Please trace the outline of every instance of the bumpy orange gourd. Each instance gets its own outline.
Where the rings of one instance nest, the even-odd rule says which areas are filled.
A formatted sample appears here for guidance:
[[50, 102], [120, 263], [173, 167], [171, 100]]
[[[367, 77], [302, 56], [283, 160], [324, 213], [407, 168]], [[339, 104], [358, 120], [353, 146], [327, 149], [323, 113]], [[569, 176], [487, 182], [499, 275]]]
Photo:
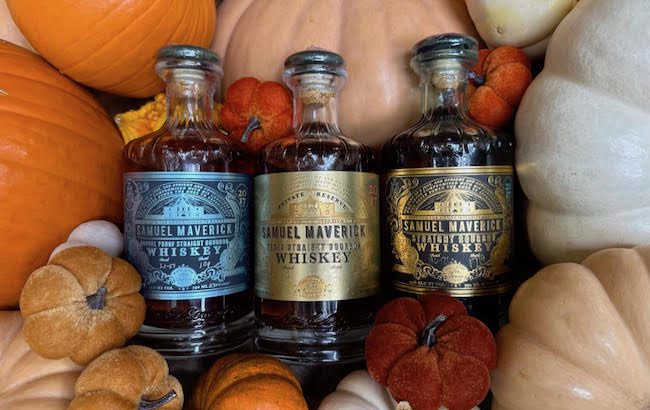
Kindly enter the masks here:
[[74, 395], [74, 384], [82, 368], [68, 359], [56, 360], [45, 359], [32, 350], [26, 342], [21, 331], [23, 323], [22, 317], [18, 311], [0, 311], [0, 381], [0, 409], [13, 410], [65, 410]]
[[190, 409], [195, 410], [265, 409], [274, 410], [307, 410], [307, 405], [302, 395], [302, 391], [298, 380], [288, 367], [270, 356], [259, 354], [246, 354], [236, 353], [224, 357], [215, 362], [208, 372], [201, 377], [194, 393]]
[[99, 103], [85, 90], [65, 77], [35, 54], [10, 43], [0, 42], [0, 192], [0, 285], [0, 308], [17, 306], [20, 293], [25, 280], [33, 270], [46, 263], [53, 248], [66, 240], [71, 230], [81, 222], [92, 219], [106, 219], [118, 222], [122, 217], [122, 141], [113, 123]]
[[378, 147], [395, 133], [415, 122], [420, 115], [419, 95], [416, 77], [409, 67], [410, 49], [417, 42], [428, 36], [448, 32], [466, 33], [478, 37], [463, 1], [451, 0], [224, 0], [219, 7], [219, 22], [212, 47], [224, 58], [225, 86], [240, 78], [250, 76], [262, 79], [280, 81], [284, 60], [291, 54], [315, 46], [340, 53], [346, 61], [350, 79], [341, 93], [339, 114], [341, 129], [357, 140]]
[[74, 80], [91, 87], [111, 93], [131, 97], [150, 97], [163, 90], [163, 84], [154, 71], [155, 57], [158, 49], [169, 43], [184, 43], [207, 47], [211, 42], [215, 28], [216, 12], [214, 0], [93, 0], [44, 1], [40, 0], [7, 0], [13, 19], [34, 48], [51, 63]]

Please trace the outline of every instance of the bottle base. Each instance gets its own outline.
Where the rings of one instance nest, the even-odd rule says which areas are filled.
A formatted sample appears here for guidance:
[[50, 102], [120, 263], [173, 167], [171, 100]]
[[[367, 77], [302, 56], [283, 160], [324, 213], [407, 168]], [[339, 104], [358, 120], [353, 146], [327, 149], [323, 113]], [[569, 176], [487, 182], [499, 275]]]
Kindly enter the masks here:
[[184, 357], [216, 356], [237, 350], [245, 350], [246, 346], [251, 344], [255, 331], [253, 314], [251, 313], [239, 319], [223, 325], [199, 329], [173, 329], [161, 328], [147, 325], [143, 325], [132, 342], [144, 345], [156, 350], [167, 358]]

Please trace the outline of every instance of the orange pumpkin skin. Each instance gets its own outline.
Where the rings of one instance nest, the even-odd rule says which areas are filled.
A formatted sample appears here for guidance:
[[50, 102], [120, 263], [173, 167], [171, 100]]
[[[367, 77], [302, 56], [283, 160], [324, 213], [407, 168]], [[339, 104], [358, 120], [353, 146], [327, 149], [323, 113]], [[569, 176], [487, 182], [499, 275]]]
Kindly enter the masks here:
[[346, 60], [349, 75], [347, 84], [341, 93], [339, 115], [341, 128], [347, 135], [377, 148], [396, 132], [409, 126], [420, 116], [420, 103], [416, 76], [409, 67], [410, 50], [416, 42], [430, 35], [447, 32], [460, 32], [479, 38], [463, 1], [451, 0], [225, 0], [219, 7], [219, 22], [212, 47], [224, 58], [225, 86], [229, 85], [237, 79], [250, 76], [267, 80], [280, 81], [284, 60], [291, 54], [315, 45], [338, 53]]
[[0, 153], [0, 240], [3, 250], [0, 255], [0, 309], [17, 306], [22, 286], [31, 272], [45, 264], [52, 249], [64, 241], [75, 226], [89, 219], [106, 219], [118, 222], [122, 219], [121, 181], [122, 175], [121, 155], [123, 144], [114, 124], [101, 106], [88, 92], [65, 77], [33, 53], [7, 42], [0, 42]]
[[34, 48], [52, 64], [74, 80], [88, 86], [114, 94], [140, 98], [150, 97], [163, 90], [163, 84], [154, 71], [155, 57], [158, 49], [169, 43], [184, 43], [207, 47], [212, 39], [216, 22], [215, 0], [95, 0], [43, 1], [39, 0], [7, 0], [7, 4], [15, 22]]

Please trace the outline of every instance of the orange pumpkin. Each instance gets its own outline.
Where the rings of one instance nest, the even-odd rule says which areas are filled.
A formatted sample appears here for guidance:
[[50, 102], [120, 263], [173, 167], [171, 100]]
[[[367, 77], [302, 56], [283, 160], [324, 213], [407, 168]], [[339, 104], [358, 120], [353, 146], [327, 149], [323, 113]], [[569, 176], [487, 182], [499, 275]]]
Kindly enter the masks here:
[[250, 76], [267, 80], [281, 81], [284, 59], [291, 54], [315, 46], [339, 53], [345, 58], [350, 79], [341, 94], [339, 115], [341, 126], [351, 137], [373, 146], [379, 146], [399, 130], [404, 129], [420, 117], [420, 108], [417, 80], [408, 66], [409, 51], [416, 42], [430, 35], [447, 32], [460, 32], [478, 37], [463, 1], [452, 0], [224, 0], [219, 7], [219, 19], [213, 47], [224, 59], [225, 84], [229, 85], [237, 79]]
[[122, 141], [112, 121], [98, 102], [86, 91], [62, 75], [35, 54], [12, 44], [0, 41], [0, 149], [0, 260], [0, 308], [17, 306], [22, 286], [31, 272], [46, 263], [53, 248], [64, 241], [75, 226], [86, 220], [97, 219], [121, 220]]
[[155, 58], [157, 50], [168, 43], [184, 43], [207, 47], [211, 42], [215, 28], [216, 12], [214, 0], [132, 0], [128, 1], [106, 0], [74, 0], [62, 1], [22, 0], [7, 0], [7, 4], [15, 22], [34, 48], [50, 62], [71, 78], [88, 86], [118, 95], [143, 98], [150, 97], [163, 90], [164, 86], [154, 71]]
[[302, 395], [300, 383], [288, 367], [273, 357], [261, 354], [234, 353], [223, 357], [215, 362], [206, 374], [202, 376], [195, 390], [190, 409], [195, 410], [261, 409], [276, 410], [307, 410], [307, 405]]
[[28, 41], [24, 37], [14, 22], [10, 14], [5, 1], [4, 0], [0, 0], [0, 39], [5, 40], [25, 48], [32, 49]]

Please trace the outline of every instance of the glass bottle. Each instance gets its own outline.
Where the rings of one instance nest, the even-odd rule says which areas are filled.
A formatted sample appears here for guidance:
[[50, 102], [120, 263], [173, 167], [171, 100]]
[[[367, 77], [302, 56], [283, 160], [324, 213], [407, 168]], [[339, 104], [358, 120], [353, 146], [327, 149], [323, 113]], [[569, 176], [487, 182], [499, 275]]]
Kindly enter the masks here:
[[142, 275], [142, 290], [147, 306], [145, 322], [138, 336], [141, 341], [167, 355], [214, 354], [239, 347], [252, 340], [253, 326], [250, 265], [251, 253], [250, 235], [251, 223], [252, 176], [230, 144], [217, 130], [213, 121], [213, 98], [223, 74], [219, 56], [207, 49], [184, 45], [171, 45], [160, 49], [155, 70], [166, 83], [167, 120], [161, 129], [131, 142], [125, 147], [126, 172], [124, 178], [125, 222], [125, 256]]
[[445, 34], [426, 38], [414, 46], [411, 66], [420, 76], [422, 116], [416, 124], [394, 136], [383, 148], [383, 204], [387, 223], [384, 232], [384, 258], [394, 295], [420, 295], [434, 291], [443, 291], [460, 298], [466, 305], [470, 313], [483, 321], [493, 330], [505, 323], [510, 293], [513, 283], [513, 225], [514, 145], [510, 136], [481, 127], [468, 117], [466, 93], [469, 72], [478, 59], [478, 44], [473, 38], [455, 34]]
[[255, 268], [256, 318], [258, 322], [257, 348], [287, 361], [314, 363], [355, 361], [363, 358], [363, 346], [377, 306], [380, 287], [379, 199], [378, 194], [379, 180], [376, 168], [374, 151], [370, 147], [346, 137], [339, 128], [337, 117], [338, 93], [347, 77], [343, 58], [337, 54], [321, 50], [308, 50], [289, 56], [285, 62], [284, 80], [293, 91], [294, 111], [293, 135], [266, 145], [260, 152], [259, 174], [255, 179], [255, 239], [256, 261]]

